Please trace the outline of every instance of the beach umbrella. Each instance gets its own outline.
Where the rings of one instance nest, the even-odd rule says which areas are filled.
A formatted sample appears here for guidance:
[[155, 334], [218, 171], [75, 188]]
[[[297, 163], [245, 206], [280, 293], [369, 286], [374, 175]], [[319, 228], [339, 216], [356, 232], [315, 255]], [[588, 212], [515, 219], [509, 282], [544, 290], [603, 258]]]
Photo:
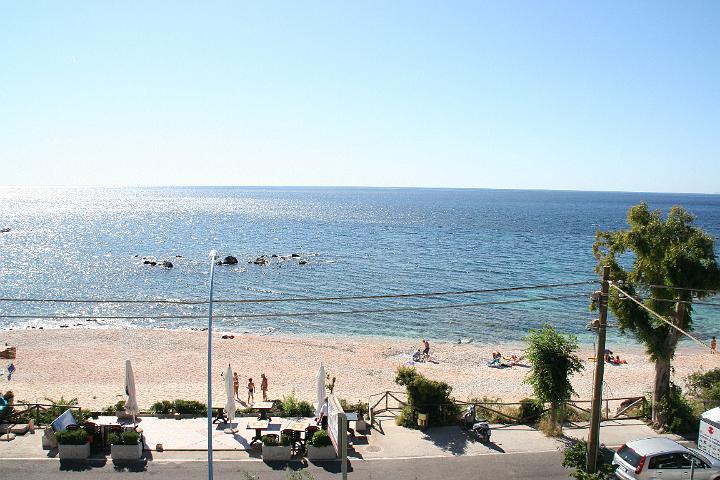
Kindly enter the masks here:
[[316, 382], [317, 380], [317, 391], [316, 389], [317, 398], [316, 417], [319, 417], [321, 408], [325, 398], [326, 398], [325, 389], [325, 383], [326, 375], [323, 363], [321, 363], [320, 367], [317, 373]]
[[[232, 424], [235, 417], [236, 406], [235, 406], [233, 382], [233, 372], [229, 364], [224, 373], [224, 382], [226, 397], [227, 397], [224, 409], [228, 419], [228, 423]], [[224, 433], [233, 433], [237, 432], [237, 429], [227, 428]]]
[[128, 397], [125, 406], [125, 413], [133, 416], [133, 423], [135, 423], [135, 417], [139, 414], [139, 409], [136, 397], [136, 392], [134, 375], [131, 362], [128, 358], [125, 365], [125, 392]]

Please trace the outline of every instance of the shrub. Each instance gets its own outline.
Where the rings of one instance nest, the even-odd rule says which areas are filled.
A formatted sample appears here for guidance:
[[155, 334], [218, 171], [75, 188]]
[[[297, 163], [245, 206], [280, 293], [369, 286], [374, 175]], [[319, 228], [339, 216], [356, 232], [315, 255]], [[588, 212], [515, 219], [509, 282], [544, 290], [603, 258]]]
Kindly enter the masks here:
[[204, 403], [194, 400], [188, 400], [176, 399], [174, 403], [174, 411], [181, 414], [200, 415], [207, 415], [207, 407]]
[[410, 405], [405, 405], [401, 410], [395, 421], [398, 426], [402, 426], [407, 428], [411, 428], [418, 429], [417, 421], [416, 412]]
[[[36, 418], [36, 412], [33, 410], [27, 412], [17, 418], [17, 423], [27, 423], [31, 419], [38, 425], [48, 425], [67, 410], [69, 406], [78, 406], [78, 398], [74, 398], [67, 400], [62, 396], [57, 400], [47, 397], [43, 400], [51, 405], [44, 410], [40, 410], [39, 414]], [[78, 424], [84, 422], [88, 417], [88, 412], [78, 409], [72, 409], [72, 413]], [[23, 401], [21, 403], [35, 403]]]
[[543, 412], [544, 408], [542, 403], [530, 398], [525, 398], [520, 401], [520, 405], [518, 409], [518, 416], [520, 419], [520, 423], [526, 423], [533, 424], [538, 422]]
[[667, 419], [667, 424], [665, 428], [667, 432], [678, 434], [692, 432], [696, 430], [699, 419], [694, 412], [692, 406], [682, 392], [681, 388], [677, 385], [671, 382], [670, 387], [666, 396], [657, 402], [657, 408], [660, 415]]
[[284, 396], [280, 404], [280, 410], [283, 416], [292, 417], [312, 417], [314, 414], [314, 410], [312, 405], [306, 401], [300, 401], [295, 394]]
[[368, 404], [364, 402], [360, 401], [355, 403], [351, 403], [345, 399], [340, 399], [340, 404], [345, 412], [356, 412], [359, 416], [363, 416], [367, 415], [368, 411]]
[[171, 414], [174, 408], [174, 403], [170, 401], [166, 400], [162, 400], [154, 403], [151, 407], [151, 412], [158, 414]]
[[282, 434], [280, 438], [280, 445], [283, 446], [288, 446], [292, 445], [293, 440], [291, 436], [284, 434]]
[[508, 424], [515, 423], [514, 418], [518, 417], [518, 408], [511, 406], [501, 405], [501, 398], [496, 398], [484, 397], [482, 398], [473, 398], [469, 400], [469, 403], [477, 404], [476, 411], [476, 416], [479, 418], [483, 418], [492, 423]]
[[332, 444], [331, 438], [326, 430], [321, 429], [315, 432], [310, 441], [311, 445], [318, 448], [328, 446]]
[[65, 430], [55, 433], [55, 435], [59, 444], [70, 445], [82, 445], [88, 442], [88, 433], [84, 429], [80, 428], [75, 430]]
[[278, 446], [279, 444], [277, 439], [273, 436], [268, 436], [266, 435], [261, 437], [262, 444], [269, 447], [274, 446]]
[[413, 368], [402, 366], [398, 368], [395, 381], [400, 385], [406, 387], [408, 403], [412, 410], [403, 409], [397, 423], [412, 428], [418, 428], [416, 422], [411, 422], [415, 417], [413, 410], [429, 414], [429, 426], [437, 426], [448, 425], [456, 423], [459, 416], [459, 407], [449, 398], [452, 388], [447, 383], [428, 379]]
[[614, 471], [616, 467], [604, 461], [603, 457], [599, 456], [597, 463], [597, 473], [591, 474], [586, 471], [587, 453], [587, 441], [581, 440], [569, 446], [564, 449], [564, 458], [561, 465], [566, 468], [572, 468], [577, 469], [569, 475], [579, 480], [605, 480], [614, 477]]
[[116, 403], [116, 404], [106, 407], [99, 412], [103, 415], [108, 415], [112, 416], [116, 415], [116, 412], [125, 410], [125, 400], [121, 400]]
[[135, 445], [139, 444], [140, 439], [140, 435], [137, 431], [133, 430], [126, 430], [120, 433], [111, 432], [108, 437], [111, 444], [120, 445]]
[[547, 436], [552, 437], [558, 437], [562, 435], [562, 431], [558, 422], [552, 418], [549, 411], [541, 416], [538, 425], [538, 429], [542, 432]]
[[689, 394], [704, 403], [704, 408], [712, 408], [720, 405], [720, 367], [706, 372], [695, 372], [687, 377], [686, 382]]

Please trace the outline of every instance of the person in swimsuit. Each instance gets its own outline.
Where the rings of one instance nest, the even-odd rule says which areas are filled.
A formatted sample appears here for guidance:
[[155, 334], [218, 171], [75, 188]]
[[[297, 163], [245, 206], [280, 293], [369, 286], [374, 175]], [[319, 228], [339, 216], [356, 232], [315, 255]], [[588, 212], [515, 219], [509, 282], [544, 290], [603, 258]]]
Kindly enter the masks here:
[[262, 373], [261, 376], [261, 389], [262, 393], [263, 401], [267, 401], [268, 380], [264, 373]]
[[254, 404], [254, 394], [255, 386], [251, 377], [250, 379], [249, 377], [247, 386], [248, 394], [247, 401], [248, 405], [252, 405], [253, 402]]
[[236, 399], [240, 400], [239, 395], [239, 378], [237, 372], [234, 372], [233, 377], [233, 384], [234, 394]]

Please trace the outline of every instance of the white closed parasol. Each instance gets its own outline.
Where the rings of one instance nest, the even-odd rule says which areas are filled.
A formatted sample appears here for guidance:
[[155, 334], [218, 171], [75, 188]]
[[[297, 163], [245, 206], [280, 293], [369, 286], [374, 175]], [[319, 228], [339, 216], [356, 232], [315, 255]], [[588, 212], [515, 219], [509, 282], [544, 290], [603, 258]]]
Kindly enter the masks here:
[[316, 417], [319, 417], [321, 408], [325, 398], [326, 398], [325, 389], [325, 383], [326, 375], [323, 363], [321, 363], [320, 367], [317, 373], [316, 382], [317, 380], [317, 391], [316, 389], [317, 398]]
[[239, 430], [233, 427], [232, 423], [235, 417], [236, 406], [234, 398], [233, 377], [233, 372], [231, 367], [229, 364], [224, 373], [224, 381], [225, 391], [227, 399], [224, 408], [225, 413], [228, 419], [228, 422], [231, 427], [224, 430], [227, 434], [235, 433]]
[[134, 425], [136, 422], [136, 417], [139, 413], [139, 409], [136, 396], [136, 392], [134, 375], [131, 362], [128, 358], [125, 365], [125, 392], [128, 397], [125, 404], [125, 414], [132, 415]]

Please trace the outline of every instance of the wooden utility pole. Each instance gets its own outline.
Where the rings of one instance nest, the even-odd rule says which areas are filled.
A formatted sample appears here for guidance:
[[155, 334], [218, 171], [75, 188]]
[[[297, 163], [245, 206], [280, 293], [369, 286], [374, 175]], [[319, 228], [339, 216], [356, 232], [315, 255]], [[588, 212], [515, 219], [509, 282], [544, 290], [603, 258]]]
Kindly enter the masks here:
[[590, 429], [588, 437], [587, 460], [586, 467], [587, 473], [595, 473], [597, 469], [598, 452], [602, 402], [602, 393], [604, 370], [604, 357], [606, 341], [606, 333], [608, 302], [610, 266], [603, 266], [601, 288], [600, 292], [596, 292], [599, 309], [598, 334], [597, 348], [595, 360], [595, 368]]

